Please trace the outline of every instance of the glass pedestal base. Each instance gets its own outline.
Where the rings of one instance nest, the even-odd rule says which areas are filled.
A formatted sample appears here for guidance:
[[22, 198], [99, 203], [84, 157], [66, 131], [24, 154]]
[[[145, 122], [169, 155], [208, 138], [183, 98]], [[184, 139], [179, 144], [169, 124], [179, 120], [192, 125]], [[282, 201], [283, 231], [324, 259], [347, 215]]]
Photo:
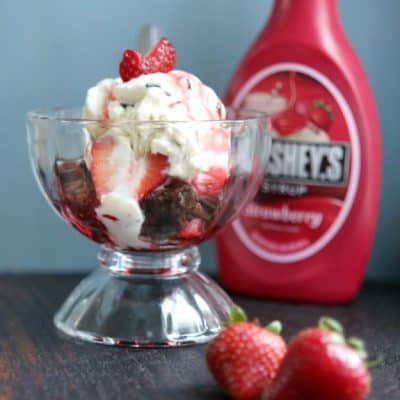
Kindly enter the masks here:
[[218, 334], [226, 320], [233, 303], [224, 291], [211, 279], [196, 271], [200, 262], [199, 252], [196, 247], [177, 252], [159, 253], [122, 253], [103, 247], [99, 254], [100, 263], [103, 268], [96, 270], [83, 280], [71, 293], [55, 316], [54, 321], [58, 329], [70, 336], [92, 342], [113, 345], [139, 347], [180, 346], [207, 342]]

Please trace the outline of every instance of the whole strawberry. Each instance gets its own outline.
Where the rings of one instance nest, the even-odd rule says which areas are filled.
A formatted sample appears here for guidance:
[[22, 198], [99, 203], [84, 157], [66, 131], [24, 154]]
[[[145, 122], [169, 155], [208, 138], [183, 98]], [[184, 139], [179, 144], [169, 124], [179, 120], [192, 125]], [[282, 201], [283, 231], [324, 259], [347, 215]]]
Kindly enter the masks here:
[[360, 339], [352, 338], [345, 340], [342, 327], [338, 322], [329, 318], [320, 318], [319, 327], [301, 331], [288, 346], [288, 350], [275, 381], [264, 393], [263, 400], [363, 400], [367, 398], [370, 387], [370, 377], [368, 369], [364, 362], [366, 355], [363, 343]]
[[267, 388], [275, 377], [281, 362], [286, 352], [286, 344], [280, 335], [281, 327], [280, 322], [275, 321], [265, 328], [256, 323], [248, 322], [245, 313], [239, 308], [233, 308], [231, 311], [229, 324], [209, 345], [207, 351], [207, 365], [217, 381], [227, 393], [235, 399], [258, 399], [265, 388]]

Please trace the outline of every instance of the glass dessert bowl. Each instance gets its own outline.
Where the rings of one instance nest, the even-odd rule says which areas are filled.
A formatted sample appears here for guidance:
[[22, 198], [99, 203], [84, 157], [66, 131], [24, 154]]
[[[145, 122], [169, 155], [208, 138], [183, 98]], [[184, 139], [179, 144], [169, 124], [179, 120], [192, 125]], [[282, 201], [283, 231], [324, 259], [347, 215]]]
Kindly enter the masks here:
[[167, 158], [161, 154], [148, 153], [143, 157], [135, 157], [136, 150], [125, 137], [108, 135], [94, 138], [92, 130], [101, 128], [104, 121], [81, 118], [81, 109], [55, 109], [42, 112], [28, 112], [28, 143], [33, 170], [42, 192], [56, 213], [85, 236], [101, 245], [98, 257], [100, 266], [77, 286], [58, 311], [54, 319], [55, 325], [66, 334], [89, 341], [115, 345], [144, 346], [171, 346], [206, 342], [219, 332], [233, 303], [217, 284], [197, 270], [200, 264], [200, 257], [197, 245], [208, 239], [235, 217], [244, 205], [255, 195], [264, 174], [270, 140], [267, 130], [268, 119], [264, 114], [243, 110], [229, 112], [226, 120], [176, 122], [172, 121], [119, 121], [108, 127], [148, 132], [180, 131], [195, 136], [197, 145], [206, 149], [200, 162], [210, 165], [188, 181], [177, 177], [178, 173], [172, 174]]

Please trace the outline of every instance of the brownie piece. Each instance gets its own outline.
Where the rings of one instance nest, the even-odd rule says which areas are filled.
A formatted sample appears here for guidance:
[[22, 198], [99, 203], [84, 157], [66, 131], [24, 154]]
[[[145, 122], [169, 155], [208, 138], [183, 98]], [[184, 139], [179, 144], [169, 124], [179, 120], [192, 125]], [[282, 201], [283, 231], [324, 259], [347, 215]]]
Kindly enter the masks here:
[[197, 203], [192, 212], [193, 216], [194, 217], [203, 219], [205, 222], [209, 222], [213, 220], [218, 209], [220, 204], [219, 196], [200, 196]]
[[193, 218], [192, 211], [197, 203], [197, 197], [191, 185], [186, 182], [174, 178], [158, 189], [150, 193], [145, 198], [141, 200], [140, 204], [145, 216], [145, 221], [143, 225], [141, 234], [157, 240], [161, 240], [169, 238], [179, 232], [185, 224]]
[[94, 208], [98, 206], [95, 189], [92, 181], [91, 176], [84, 159], [75, 159], [69, 160], [57, 159], [54, 167], [56, 178], [56, 186], [59, 194], [60, 200], [55, 202], [63, 216], [77, 229], [83, 234], [100, 243], [110, 242], [104, 226], [97, 218]]
[[200, 218], [206, 223], [211, 222], [214, 218], [220, 204], [220, 200], [218, 196], [198, 196], [192, 186], [187, 182], [172, 177], [165, 185], [148, 194], [145, 198], [141, 200], [140, 205], [144, 213], [145, 219], [141, 233], [144, 236], [148, 236], [156, 240], [166, 240], [178, 234], [189, 222], [195, 218]]
[[64, 200], [71, 209], [76, 213], [83, 216], [92, 211], [97, 202], [93, 183], [85, 162], [83, 159], [75, 159], [73, 160], [57, 160], [55, 164], [55, 173], [57, 177]]

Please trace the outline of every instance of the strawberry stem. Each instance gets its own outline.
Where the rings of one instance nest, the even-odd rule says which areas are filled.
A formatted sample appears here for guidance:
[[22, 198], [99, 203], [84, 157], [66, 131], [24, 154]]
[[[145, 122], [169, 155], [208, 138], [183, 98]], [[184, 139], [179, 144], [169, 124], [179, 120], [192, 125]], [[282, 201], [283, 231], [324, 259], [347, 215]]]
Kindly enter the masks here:
[[360, 357], [363, 361], [366, 361], [368, 357], [368, 354], [365, 348], [365, 344], [363, 340], [359, 338], [355, 337], [350, 337], [346, 340], [346, 344], [356, 351]]
[[318, 324], [319, 328], [328, 330], [332, 332], [330, 339], [335, 342], [345, 344], [350, 347], [353, 351], [357, 353], [360, 358], [365, 364], [368, 368], [372, 368], [380, 365], [384, 362], [382, 356], [380, 356], [374, 360], [368, 360], [368, 354], [366, 350], [365, 342], [361, 339], [357, 337], [350, 337], [346, 339], [344, 336], [344, 331], [342, 325], [336, 320], [332, 318], [328, 317], [322, 317]]
[[384, 361], [383, 357], [380, 354], [377, 358], [373, 360], [369, 360], [365, 361], [365, 365], [366, 365], [368, 369], [374, 368], [382, 365]]
[[235, 306], [231, 308], [229, 314], [228, 324], [232, 324], [234, 323], [247, 321], [247, 316], [245, 312], [242, 308], [238, 306]]
[[363, 340], [359, 338], [355, 337], [349, 337], [347, 340], [347, 344], [351, 347], [356, 350], [364, 350], [365, 348], [365, 344]]
[[336, 333], [342, 335], [344, 334], [344, 331], [342, 325], [336, 320], [330, 317], [321, 317], [318, 324], [319, 328], [328, 330]]
[[282, 331], [282, 323], [278, 320], [274, 320], [276, 321], [273, 321], [266, 326], [265, 329], [275, 334], [280, 335]]

